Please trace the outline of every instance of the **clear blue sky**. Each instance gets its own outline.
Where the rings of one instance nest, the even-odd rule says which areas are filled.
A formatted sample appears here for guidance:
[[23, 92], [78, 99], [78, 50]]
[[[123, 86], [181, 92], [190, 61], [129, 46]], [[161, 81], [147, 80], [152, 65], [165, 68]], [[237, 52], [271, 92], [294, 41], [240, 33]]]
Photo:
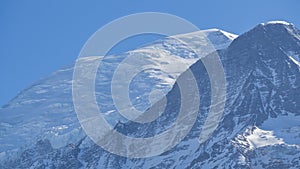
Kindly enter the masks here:
[[130, 14], [140, 12], [163, 12], [173, 14], [186, 19], [196, 25], [201, 29], [214, 28], [219, 28], [233, 33], [240, 34], [246, 31], [259, 23], [271, 20], [284, 20], [294, 23], [299, 29], [300, 25], [300, 0], [250, 0], [246, 1], [238, 0], [188, 0], [184, 1], [174, 0], [108, 0], [104, 1], [54, 0], [26, 0], [22, 1], [10, 0], [2, 0], [0, 3], [0, 75], [1, 79], [0, 94], [0, 106], [6, 103], [15, 96], [20, 91], [39, 79], [62, 67], [69, 65], [76, 59], [81, 48], [87, 39], [98, 29], [105, 24], [119, 17]]

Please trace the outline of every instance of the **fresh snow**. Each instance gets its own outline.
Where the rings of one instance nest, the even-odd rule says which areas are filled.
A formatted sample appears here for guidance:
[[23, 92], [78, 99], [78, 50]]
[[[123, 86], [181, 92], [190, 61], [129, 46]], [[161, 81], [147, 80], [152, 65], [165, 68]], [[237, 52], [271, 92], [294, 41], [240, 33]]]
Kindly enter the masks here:
[[[72, 84], [73, 66], [71, 66], [52, 73], [47, 77], [35, 83], [22, 92], [0, 110], [0, 146], [0, 159], [4, 156], [2, 152], [8, 153], [20, 150], [22, 147], [27, 148], [32, 146], [40, 139], [48, 139], [53, 147], [59, 148], [69, 144], [77, 142], [84, 137], [84, 135], [73, 108], [72, 97]], [[98, 98], [99, 107], [107, 109], [104, 114], [111, 123], [117, 122], [120, 115], [116, 116], [116, 112], [107, 99], [110, 96], [106, 93], [97, 92], [97, 86], [110, 86], [109, 80], [114, 72], [113, 67], [119, 64], [120, 60], [128, 55], [142, 55], [153, 68], [147, 70], [137, 77], [132, 91], [133, 103], [142, 109], [146, 109], [148, 105], [139, 103], [145, 103], [139, 98], [146, 98], [151, 97], [150, 101], [154, 102], [160, 99], [161, 95], [156, 95], [151, 91], [156, 88], [166, 94], [172, 87], [177, 77], [198, 59], [214, 51], [216, 49], [224, 49], [232, 42], [232, 38], [238, 36], [233, 34], [222, 32], [214, 29], [210, 30], [178, 35], [178, 39], [188, 40], [203, 56], [196, 56], [182, 44], [172, 38], [167, 38], [161, 41], [155, 43], [126, 53], [122, 56], [108, 56], [103, 60], [101, 76], [97, 77], [102, 81], [97, 81], [96, 94]], [[102, 55], [78, 59], [90, 63], [103, 59]], [[204, 33], [214, 46], [214, 48], [210, 48], [202, 34]], [[176, 66], [178, 62], [184, 63], [182, 67]], [[175, 53], [181, 48], [182, 53]], [[140, 88], [144, 91], [136, 90]]]
[[300, 55], [292, 51], [289, 51], [286, 53], [291, 60], [300, 67]]
[[273, 145], [281, 144], [299, 146], [300, 144], [300, 116], [295, 116], [291, 114], [287, 114], [289, 115], [283, 115], [279, 116], [276, 118], [269, 118], [265, 121], [259, 126], [253, 127], [252, 129], [248, 129], [244, 135], [244, 136], [249, 144], [251, 149]]
[[274, 137], [273, 131], [269, 131], [260, 129], [261, 128], [256, 127], [252, 132], [253, 133], [247, 136], [246, 137], [246, 138], [250, 144], [250, 148], [253, 149], [260, 147], [268, 146], [269, 145], [282, 144], [285, 142], [282, 139], [278, 138], [277, 139], [275, 135]]
[[286, 25], [290, 25], [292, 24], [285, 21], [270, 21], [265, 24], [281, 24]]
[[238, 36], [239, 35], [234, 34], [221, 30], [219, 31], [222, 33], [227, 37], [232, 40], [236, 39]]

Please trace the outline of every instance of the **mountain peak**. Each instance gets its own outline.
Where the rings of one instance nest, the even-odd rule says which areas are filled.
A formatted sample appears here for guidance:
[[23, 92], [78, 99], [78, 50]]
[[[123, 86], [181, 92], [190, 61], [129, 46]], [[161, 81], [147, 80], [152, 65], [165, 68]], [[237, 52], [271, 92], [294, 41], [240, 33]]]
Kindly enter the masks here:
[[[260, 24], [253, 29], [239, 36], [217, 29], [203, 30], [186, 34], [173, 35], [177, 38], [168, 37], [149, 45], [121, 55], [107, 56], [101, 64], [101, 70], [97, 71], [95, 82], [95, 97], [102, 114], [115, 131], [137, 139], [154, 137], [163, 134], [172, 128], [182, 108], [182, 101], [179, 80], [187, 74], [181, 72], [189, 69], [177, 63], [185, 63], [189, 67], [197, 87], [196, 92], [201, 94], [197, 119], [188, 133], [176, 146], [161, 155], [147, 158], [125, 158], [105, 150], [96, 144], [86, 135], [77, 118], [72, 98], [73, 66], [59, 71], [36, 83], [11, 101], [7, 107], [0, 109], [0, 168], [123, 168], [200, 168], [299, 168], [300, 147], [299, 142], [299, 119], [300, 73], [298, 67], [294, 63], [300, 54], [300, 32], [294, 25], [281, 21], [272, 21], [264, 24]], [[144, 108], [155, 110], [156, 105], [161, 104], [163, 100], [159, 100], [155, 106], [148, 107], [147, 99], [153, 90], [162, 91], [167, 101], [166, 106], [160, 117], [149, 123], [140, 124], [135, 122], [124, 121], [114, 105], [111, 90], [112, 78], [120, 64], [128, 55], [139, 56], [138, 61], [128, 64], [128, 69], [134, 68], [135, 64], [142, 63], [146, 70], [138, 73], [130, 83], [128, 95], [133, 107]], [[226, 80], [226, 91], [225, 110], [218, 122], [218, 126], [207, 141], [199, 144], [199, 136], [205, 128], [213, 126], [205, 124], [211, 109], [218, 108], [223, 101], [213, 104], [212, 82], [203, 61], [208, 61], [215, 54], [220, 54], [220, 61], [223, 66]], [[118, 142], [120, 146], [125, 146], [125, 152], [130, 152], [135, 146], [122, 144], [123, 140], [114, 140], [107, 136], [104, 141]], [[176, 129], [174, 135], [168, 140], [162, 140], [162, 145], [168, 141], [177, 142], [179, 133], [186, 132], [180, 128]], [[190, 45], [204, 56], [203, 60], [189, 49]], [[207, 47], [207, 41], [205, 37], [210, 40], [217, 52]], [[194, 104], [194, 98], [189, 95], [184, 102]], [[85, 60], [88, 66], [95, 62], [94, 58]], [[190, 87], [190, 80], [186, 79], [182, 87]], [[140, 147], [136, 147], [143, 153], [152, 152]], [[187, 47], [176, 38], [189, 43]], [[187, 111], [194, 111], [188, 107]], [[217, 93], [222, 88], [217, 88]]]
[[260, 23], [263, 25], [283, 25], [290, 26], [294, 24], [285, 21], [281, 21], [277, 20], [279, 21], [271, 21], [264, 23]]
[[200, 30], [198, 31], [182, 34], [172, 36], [175, 37], [184, 37], [182, 36], [188, 37], [200, 35], [206, 35], [208, 38], [213, 37], [219, 36], [223, 36], [231, 40], [232, 40], [238, 37], [238, 35], [228, 32], [225, 31], [220, 29], [215, 28], [211, 28], [211, 29]]
[[276, 30], [281, 29], [294, 29], [295, 27], [293, 23], [291, 23], [284, 21], [269, 21], [267, 22], [258, 24], [258, 25], [253, 28], [256, 29], [278, 29]]
[[266, 40], [270, 42], [274, 42], [271, 44], [277, 44], [277, 46], [282, 46], [280, 47], [284, 48], [284, 46], [289, 46], [284, 42], [291, 41], [289, 42], [294, 42], [300, 39], [300, 30], [297, 28], [291, 23], [289, 23], [285, 21], [270, 21], [268, 22], [259, 24], [252, 29], [236, 38], [231, 45], [231, 46], [235, 46], [236, 42], [239, 41], [245, 41], [249, 43], [247, 44], [252, 44], [255, 42], [261, 42], [262, 40]]
[[267, 29], [278, 30], [289, 29], [291, 30], [296, 29], [296, 28], [293, 23], [291, 23], [284, 21], [269, 21], [265, 23], [261, 23], [254, 28], [261, 28], [265, 29], [269, 30]]

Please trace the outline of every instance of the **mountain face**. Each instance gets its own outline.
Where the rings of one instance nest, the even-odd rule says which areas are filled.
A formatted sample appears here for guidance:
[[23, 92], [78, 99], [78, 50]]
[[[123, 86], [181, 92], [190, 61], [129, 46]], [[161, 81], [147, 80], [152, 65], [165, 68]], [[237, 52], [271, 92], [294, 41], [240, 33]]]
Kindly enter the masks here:
[[[47, 77], [35, 83], [20, 93], [11, 101], [0, 109], [0, 131], [1, 135], [0, 140], [0, 158], [1, 164], [8, 160], [17, 158], [23, 151], [32, 147], [40, 140], [47, 140], [53, 149], [58, 149], [76, 143], [86, 137], [79, 123], [73, 106], [72, 97], [72, 82], [74, 65], [56, 71]], [[123, 120], [118, 114], [111, 98], [111, 78], [116, 68], [124, 58], [131, 56], [137, 56], [143, 59], [145, 65], [152, 66], [137, 76], [133, 81], [130, 91], [131, 100], [134, 106], [141, 110], [147, 109], [150, 104], [147, 98], [152, 90], [158, 90], [162, 93], [167, 93], [172, 87], [175, 82], [177, 77], [200, 58], [212, 52], [213, 50], [226, 48], [237, 36], [217, 29], [212, 29], [169, 37], [121, 55], [107, 56], [101, 60], [101, 64], [96, 79], [96, 95], [99, 106], [109, 122], [113, 125], [117, 122]], [[177, 40], [188, 41], [197, 46], [198, 53], [204, 53], [201, 57], [197, 55], [183, 44]], [[100, 60], [100, 57], [94, 57], [87, 60], [91, 64]], [[153, 100], [159, 100], [161, 96], [151, 95]], [[210, 48], [207, 44], [209, 39], [215, 49]], [[181, 67], [176, 66], [177, 63], [181, 63]]]
[[[185, 61], [196, 79], [200, 95], [200, 103], [198, 115], [196, 121], [188, 135], [177, 145], [161, 155], [147, 158], [126, 158], [107, 152], [97, 145], [86, 136], [77, 119], [72, 103], [71, 88], [73, 67], [60, 70], [23, 91], [14, 99], [0, 110], [0, 130], [1, 134], [0, 143], [0, 168], [129, 168], [293, 168], [300, 168], [300, 106], [299, 102], [300, 90], [300, 32], [294, 25], [283, 22], [271, 22], [260, 24], [249, 31], [237, 37], [219, 30], [209, 30], [205, 32], [218, 51], [205, 51], [205, 46], [198, 33], [180, 34], [178, 38], [190, 39], [192, 44], [197, 45], [199, 50], [204, 51], [205, 56], [197, 56], [191, 51], [170, 38], [128, 53], [123, 56], [110, 56], [103, 62], [103, 66], [107, 66], [107, 72], [100, 73], [96, 83], [102, 88], [109, 84], [109, 71], [120, 60], [127, 55], [138, 53], [146, 56], [151, 63], [159, 64], [167, 62], [171, 66], [171, 60], [160, 57], [156, 60], [150, 59], [162, 53], [170, 55], [179, 61]], [[152, 122], [144, 124], [121, 120], [113, 114], [114, 110], [110, 106], [108, 97], [109, 93], [96, 93], [104, 112], [111, 115], [107, 117], [116, 130], [129, 136], [142, 137], [148, 137], [156, 135], [171, 127], [177, 116], [181, 107], [179, 80], [184, 79], [187, 72], [186, 67], [175, 70], [172, 75], [147, 72], [136, 80], [138, 86], [143, 78], [154, 80], [145, 89], [160, 88], [166, 94], [167, 102], [165, 110], [161, 116]], [[218, 54], [224, 67], [227, 84], [225, 110], [218, 126], [209, 139], [200, 144], [198, 139], [209, 112], [211, 92], [208, 74], [202, 61], [209, 59]], [[151, 107], [142, 100], [137, 100], [132, 102], [142, 110], [147, 112]], [[133, 98], [145, 97], [144, 92], [148, 95], [151, 91], [144, 90], [141, 94], [133, 90]], [[156, 105], [163, 101], [156, 97]], [[100, 59], [96, 57], [91, 63]], [[152, 70], [160, 69], [156, 66]], [[113, 123], [116, 117], [118, 122]], [[188, 102], [194, 98], [188, 98]]]

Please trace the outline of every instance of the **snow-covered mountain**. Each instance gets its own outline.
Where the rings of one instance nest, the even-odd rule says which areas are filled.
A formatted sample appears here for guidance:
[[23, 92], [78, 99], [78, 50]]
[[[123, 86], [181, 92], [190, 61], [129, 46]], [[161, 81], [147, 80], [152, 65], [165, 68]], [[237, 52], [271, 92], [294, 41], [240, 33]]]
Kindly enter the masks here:
[[[150, 67], [132, 80], [130, 91], [130, 95], [132, 103], [137, 109], [144, 110], [150, 106], [148, 98], [150, 93], [153, 102], [161, 98], [161, 93], [166, 94], [172, 87], [177, 77], [183, 72], [199, 58], [204, 56], [216, 49], [223, 49], [227, 47], [237, 35], [229, 33], [216, 29], [211, 29], [166, 38], [155, 42], [154, 43], [120, 55], [111, 56], [107, 56], [103, 59], [100, 57], [92, 57], [85, 60], [90, 63], [102, 61], [96, 79], [96, 93], [99, 105], [102, 111], [112, 125], [123, 119], [117, 112], [112, 100], [110, 91], [112, 76], [115, 70], [123, 59], [132, 56], [144, 61], [144, 65]], [[25, 149], [35, 144], [38, 140], [45, 139], [49, 140], [52, 148], [60, 148], [72, 143], [76, 143], [86, 136], [82, 130], [79, 123], [73, 106], [72, 97], [72, 91], [73, 65], [53, 73], [24, 90], [8, 103], [0, 109], [0, 129], [1, 133], [0, 142], [0, 158], [4, 160], [11, 157], [14, 157]], [[199, 56], [179, 40], [186, 41], [197, 46], [197, 52], [204, 54]], [[158, 95], [153, 95], [150, 91], [157, 90]], [[209, 43], [213, 44], [213, 49]], [[181, 66], [177, 66], [179, 62]]]
[[[206, 51], [204, 56], [197, 56], [172, 38], [161, 41], [125, 54], [129, 55], [137, 52], [151, 56], [160, 56], [160, 52], [182, 59], [189, 66], [195, 77], [199, 87], [200, 101], [199, 113], [195, 123], [189, 134], [175, 147], [159, 156], [137, 159], [121, 157], [107, 152], [91, 141], [85, 134], [81, 128], [75, 114], [71, 99], [72, 67], [60, 70], [23, 91], [14, 99], [0, 110], [0, 133], [1, 168], [129, 168], [290, 168], [300, 168], [300, 106], [299, 102], [300, 88], [300, 31], [292, 24], [280, 21], [272, 21], [264, 24], [260, 24], [238, 37], [219, 30], [209, 30], [205, 32], [218, 51]], [[179, 111], [181, 102], [179, 89], [176, 79], [185, 78], [185, 67], [174, 72], [171, 76], [149, 72], [140, 78], [159, 79], [145, 87], [151, 89], [155, 86], [159, 86], [166, 95], [167, 101], [167, 106], [162, 116], [150, 123], [145, 124], [123, 121], [117, 123], [115, 129], [130, 136], [147, 137], [158, 134], [171, 126]], [[210, 108], [210, 83], [208, 75], [202, 61], [195, 58], [209, 59], [217, 54], [220, 56], [225, 72], [227, 83], [227, 98], [224, 113], [219, 125], [210, 138], [201, 144], [197, 141]], [[107, 57], [106, 72], [99, 75], [97, 84], [103, 88], [108, 85], [109, 79], [102, 75], [110, 74], [109, 70], [114, 67], [122, 56]], [[205, 51], [205, 44], [196, 32], [177, 36], [190, 40], [200, 51]], [[109, 107], [109, 100], [99, 92], [97, 97], [102, 103], [106, 100], [105, 107]], [[166, 58], [156, 60], [149, 57], [152, 63], [160, 64], [166, 62], [171, 65]], [[144, 93], [133, 93], [133, 98], [145, 97]], [[140, 107], [143, 111], [150, 104], [145, 104]], [[134, 103], [138, 107], [141, 103], [137, 99]], [[106, 114], [112, 114], [112, 110], [106, 110]], [[107, 119], [113, 119], [118, 116], [112, 116]], [[147, 93], [152, 93], [150, 89]]]

